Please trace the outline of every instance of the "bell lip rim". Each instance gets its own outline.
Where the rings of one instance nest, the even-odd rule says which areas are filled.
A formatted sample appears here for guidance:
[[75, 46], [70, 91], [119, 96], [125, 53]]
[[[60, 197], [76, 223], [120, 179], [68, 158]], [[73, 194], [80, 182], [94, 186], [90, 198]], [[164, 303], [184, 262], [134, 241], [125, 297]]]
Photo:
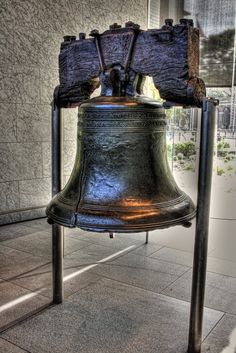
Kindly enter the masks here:
[[146, 224], [142, 223], [138, 224], [124, 224], [122, 229], [122, 225], [112, 226], [106, 225], [100, 226], [102, 225], [94, 224], [92, 228], [90, 224], [81, 222], [80, 225], [76, 222], [66, 223], [59, 220], [63, 219], [54, 215], [50, 218], [50, 211], [46, 210], [47, 217], [54, 223], [68, 228], [78, 228], [87, 231], [102, 233], [112, 232], [117, 233], [134, 233], [168, 228], [174, 226], [183, 225], [196, 217], [197, 210], [195, 207], [192, 212], [187, 214], [184, 216], [176, 219], [168, 220], [160, 222]]

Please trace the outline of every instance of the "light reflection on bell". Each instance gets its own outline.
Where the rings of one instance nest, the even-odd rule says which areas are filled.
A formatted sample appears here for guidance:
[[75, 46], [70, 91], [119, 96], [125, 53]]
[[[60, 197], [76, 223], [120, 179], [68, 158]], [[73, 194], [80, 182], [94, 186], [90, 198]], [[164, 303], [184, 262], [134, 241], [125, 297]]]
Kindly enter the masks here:
[[84, 102], [79, 109], [77, 152], [73, 172], [66, 186], [59, 194], [54, 197], [47, 208], [48, 219], [68, 227], [77, 227], [87, 230], [98, 232], [139, 232], [168, 227], [179, 224], [186, 225], [195, 215], [195, 208], [190, 198], [178, 188], [170, 171], [167, 159], [166, 132], [166, 123], [164, 110], [160, 105], [145, 98], [123, 97], [104, 97], [100, 96]]

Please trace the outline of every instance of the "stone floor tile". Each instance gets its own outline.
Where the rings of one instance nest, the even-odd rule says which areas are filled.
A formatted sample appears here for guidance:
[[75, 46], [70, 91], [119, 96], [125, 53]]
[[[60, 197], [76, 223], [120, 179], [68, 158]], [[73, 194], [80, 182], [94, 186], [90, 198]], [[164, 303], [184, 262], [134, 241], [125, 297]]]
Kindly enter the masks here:
[[133, 250], [132, 249], [132, 253], [134, 253], [138, 255], [145, 256], [150, 256], [151, 258], [152, 254], [153, 254], [162, 248], [164, 247], [161, 245], [155, 244], [150, 242], [147, 244], [142, 244], [138, 246], [138, 247]]
[[1, 281], [0, 284], [0, 318], [1, 316], [0, 324], [0, 328], [27, 314], [48, 303], [50, 303], [48, 299], [40, 295], [40, 292], [32, 292], [16, 285], [5, 281]]
[[[195, 220], [193, 220], [192, 228], [185, 228], [182, 226], [177, 226], [162, 230], [156, 230], [150, 233], [149, 237], [150, 241], [156, 242], [161, 245], [183, 251], [192, 252], [194, 248], [195, 230]], [[221, 248], [223, 244], [227, 242], [231, 244], [231, 247], [234, 243], [236, 247], [235, 233], [236, 221], [229, 222], [222, 220], [210, 219], [209, 230], [209, 241], [208, 248], [209, 254], [218, 247]]]
[[43, 295], [47, 297], [52, 298], [52, 265], [51, 263], [39, 267], [30, 271], [26, 273], [20, 274], [11, 280], [11, 283], [15, 284], [32, 291], [40, 291], [41, 295]]
[[236, 350], [236, 316], [226, 314], [223, 317], [205, 340], [202, 345], [202, 353], [234, 353]]
[[[40, 294], [47, 297], [52, 299], [52, 264], [41, 267], [27, 274], [20, 275], [15, 279], [11, 282], [28, 289], [32, 291], [40, 291]], [[72, 266], [68, 266], [65, 262], [64, 269], [64, 279], [65, 277], [64, 286], [64, 297], [67, 298], [72, 294], [76, 292], [90, 284], [98, 281], [101, 277], [95, 274], [88, 271], [81, 273], [77, 273], [85, 266], [80, 266], [76, 267]]]
[[128, 267], [136, 269], [140, 269], [141, 268], [160, 272], [164, 274], [172, 274], [178, 276], [180, 276], [189, 269], [189, 267], [177, 264], [168, 263], [157, 259], [146, 257], [141, 257], [138, 255], [131, 253], [129, 253], [124, 255], [113, 261], [114, 262], [118, 264], [125, 266], [123, 267]]
[[[120, 234], [116, 234], [114, 239], [110, 239], [108, 233], [102, 233], [84, 232], [84, 233], [80, 235], [81, 239], [93, 243], [120, 250], [125, 248], [126, 247], [137, 244], [142, 244], [146, 241], [142, 238], [139, 239], [135, 238], [132, 239], [127, 237], [127, 238], [122, 237]], [[74, 236], [76, 237], [75, 233], [74, 235], [72, 234], [73, 238]]]
[[0, 352], [3, 353], [29, 353], [19, 347], [11, 343], [4, 339], [0, 338]]
[[172, 263], [180, 264], [191, 267], [193, 262], [193, 254], [189, 252], [183, 251], [165, 247], [162, 247], [161, 249], [154, 253], [149, 256], [160, 260], [165, 261]]
[[122, 249], [115, 249], [111, 247], [105, 246], [98, 244], [92, 244], [84, 248], [80, 251], [87, 255], [92, 256], [94, 259], [94, 261], [98, 261], [113, 255], [118, 254], [117, 256], [119, 257], [137, 248], [137, 245], [125, 246], [125, 243]]
[[147, 257], [139, 256], [135, 254], [130, 253], [120, 257], [114, 261], [103, 264], [91, 269], [91, 272], [95, 273], [99, 275], [125, 283], [156, 292], [160, 292], [185, 272], [188, 270], [188, 267], [180, 265], [171, 264]]
[[0, 226], [0, 242], [7, 241], [13, 239], [15, 240], [16, 238], [28, 235], [36, 232], [36, 230], [25, 226], [24, 223], [17, 223], [15, 224]]
[[151, 242], [155, 242], [161, 245], [183, 251], [193, 252], [194, 245], [195, 229], [194, 223], [191, 228], [185, 228], [182, 226], [177, 226], [173, 227], [162, 230], [156, 230], [152, 232], [150, 232], [149, 238]]
[[208, 271], [216, 273], [221, 274], [232, 277], [235, 277], [236, 279], [236, 262], [234, 262], [213, 257], [209, 256], [208, 259], [208, 263], [207, 267]]
[[79, 239], [82, 239], [84, 235], [86, 240], [87, 239], [86, 236], [88, 232], [85, 231], [78, 228], [64, 228], [64, 231], [67, 236], [71, 236]]
[[47, 218], [39, 218], [41, 219], [37, 219], [29, 221], [25, 221], [23, 224], [27, 227], [28, 227], [39, 230], [39, 231], [46, 230], [49, 232], [51, 232], [52, 226], [47, 222]]
[[[121, 251], [123, 250], [119, 250], [112, 248], [107, 247], [97, 244], [90, 244], [90, 245], [84, 248], [72, 253], [65, 256], [65, 263], [67, 266], [71, 266], [71, 268], [76, 268], [81, 266], [85, 266], [97, 263], [99, 261], [118, 253], [118, 257], [120, 252]], [[126, 248], [123, 249], [125, 251]]]
[[[140, 289], [135, 288], [113, 281], [104, 279], [83, 289], [72, 296], [62, 305], [57, 305], [5, 332], [2, 337], [20, 345], [23, 349], [28, 350], [32, 353], [76, 353], [80, 352], [87, 353], [129, 353], [152, 353], [161, 352], [170, 353], [177, 352], [182, 353], [186, 352], [188, 328], [189, 304], [180, 301]], [[223, 314], [213, 310], [205, 309], [205, 318], [204, 337], [214, 327]]]
[[24, 273], [29, 272], [40, 266], [44, 265], [49, 262], [41, 257], [34, 256], [25, 252], [20, 251], [0, 245], [0, 278], [7, 279], [12, 279], [19, 275], [21, 275]]
[[[215, 273], [209, 272], [207, 274], [206, 289], [205, 306], [214, 309], [231, 314], [236, 314], [236, 278], [231, 277]], [[190, 301], [191, 293], [191, 278], [192, 270], [188, 271], [169, 286], [162, 292], [163, 294], [186, 301]]]
[[[138, 243], [145, 244], [146, 240], [146, 232], [139, 232], [135, 233], [120, 233], [116, 235], [119, 238], [125, 239], [123, 240], [129, 239], [133, 241]], [[150, 231], [149, 234], [151, 234]]]
[[[230, 226], [228, 230], [227, 224], [223, 223], [226, 227], [223, 231], [223, 228], [221, 234], [217, 234], [213, 241], [212, 239], [212, 242], [214, 242], [214, 247], [213, 251], [210, 252], [210, 256], [216, 257], [231, 261], [236, 262], [235, 252], [236, 244], [235, 230], [236, 228], [236, 222], [231, 221], [229, 222]], [[235, 229], [230, 229], [233, 228]]]
[[231, 221], [219, 219], [210, 219], [209, 240], [209, 247], [210, 253], [209, 251], [210, 256], [217, 257], [227, 260], [230, 260], [236, 262], [235, 255], [233, 252], [236, 246], [236, 239], [235, 234], [236, 224], [236, 220], [231, 220]]
[[[17, 239], [13, 239], [9, 241], [2, 242], [2, 245], [15, 249], [27, 252], [34, 255], [46, 258], [51, 259], [52, 253], [52, 235], [45, 231], [38, 231], [32, 234], [21, 237]], [[88, 243], [82, 240], [78, 240], [72, 237], [65, 236], [65, 255], [69, 254], [80, 249], [89, 245]]]

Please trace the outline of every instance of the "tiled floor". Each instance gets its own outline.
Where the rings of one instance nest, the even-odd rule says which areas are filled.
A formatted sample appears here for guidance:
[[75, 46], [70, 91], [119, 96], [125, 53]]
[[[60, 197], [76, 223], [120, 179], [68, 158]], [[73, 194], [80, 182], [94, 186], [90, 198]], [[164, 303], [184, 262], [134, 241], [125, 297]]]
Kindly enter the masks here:
[[[44, 219], [0, 227], [0, 326], [5, 329], [0, 333], [0, 353], [7, 353], [140, 353], [185, 353], [187, 347], [192, 258], [194, 238], [194, 226], [189, 229], [177, 227], [150, 233], [149, 244], [145, 246], [145, 234], [119, 234], [112, 240], [105, 234], [88, 233], [80, 230], [66, 230], [65, 238], [64, 280], [66, 297], [63, 304], [55, 306], [45, 306], [51, 302], [51, 229]], [[236, 241], [236, 221], [228, 221], [211, 219], [204, 324], [204, 339], [202, 349], [203, 353], [234, 353], [236, 345], [236, 259], [235, 255]], [[31, 312], [31, 317], [24, 319]]]

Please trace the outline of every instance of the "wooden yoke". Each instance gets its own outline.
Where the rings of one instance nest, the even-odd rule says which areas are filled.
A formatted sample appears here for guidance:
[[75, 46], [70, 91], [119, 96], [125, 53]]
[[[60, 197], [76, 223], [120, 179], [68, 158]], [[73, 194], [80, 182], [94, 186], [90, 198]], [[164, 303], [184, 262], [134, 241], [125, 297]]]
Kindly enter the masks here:
[[173, 25], [172, 20], [166, 20], [164, 26], [160, 29], [141, 30], [138, 25], [131, 22], [126, 23], [124, 27], [114, 24], [106, 31], [101, 34], [95, 29], [90, 33], [91, 37], [86, 39], [84, 33], [79, 33], [79, 40], [74, 36], [65, 36], [61, 48], [59, 58], [59, 70], [60, 84], [56, 89], [55, 100], [56, 104], [61, 107], [77, 106], [85, 100], [90, 98], [95, 89], [102, 85], [101, 95], [110, 96], [114, 95], [131, 96], [142, 94], [142, 86], [146, 76], [151, 76], [156, 87], [159, 91], [161, 98], [172, 104], [178, 104], [188, 106], [200, 106], [202, 99], [205, 95], [205, 84], [199, 77], [199, 29], [193, 28], [193, 20], [182, 19], [179, 24]]

